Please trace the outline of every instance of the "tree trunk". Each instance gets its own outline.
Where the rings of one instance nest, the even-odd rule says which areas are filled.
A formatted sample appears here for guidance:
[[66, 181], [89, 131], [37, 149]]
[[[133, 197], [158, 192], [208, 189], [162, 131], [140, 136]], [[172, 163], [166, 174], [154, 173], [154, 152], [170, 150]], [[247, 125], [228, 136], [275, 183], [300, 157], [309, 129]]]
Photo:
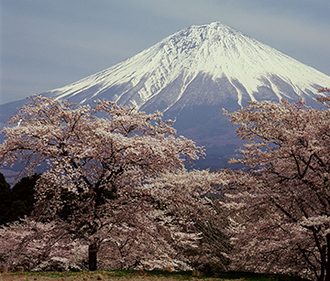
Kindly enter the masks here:
[[97, 254], [98, 250], [97, 248], [97, 244], [96, 242], [92, 242], [89, 246], [89, 269], [90, 271], [94, 271], [97, 270]]
[[326, 281], [330, 281], [330, 236], [329, 232], [326, 236], [327, 244], [327, 251], [326, 268], [326, 274], [325, 279]]
[[[321, 275], [317, 276], [317, 271], [315, 271], [316, 276], [318, 281], [325, 281], [326, 271], [326, 264], [327, 256], [326, 258], [327, 252], [327, 246], [325, 245], [323, 245], [321, 250], [321, 260], [320, 267], [321, 265], [320, 274]], [[324, 258], [322, 258], [323, 255]]]

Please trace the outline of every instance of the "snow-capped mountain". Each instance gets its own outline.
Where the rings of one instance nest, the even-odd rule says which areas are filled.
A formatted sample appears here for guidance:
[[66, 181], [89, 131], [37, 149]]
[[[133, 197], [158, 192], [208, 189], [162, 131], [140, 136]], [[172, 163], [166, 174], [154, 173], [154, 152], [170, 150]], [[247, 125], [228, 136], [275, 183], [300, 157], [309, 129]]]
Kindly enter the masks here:
[[[133, 105], [140, 110], [151, 112], [155, 110], [162, 111], [165, 116], [176, 120], [174, 127], [178, 128], [179, 133], [193, 139], [200, 145], [206, 145], [208, 155], [217, 155], [215, 165], [224, 164], [217, 156], [230, 153], [237, 142], [234, 129], [227, 123], [227, 119], [222, 115], [221, 106], [231, 111], [239, 109], [251, 100], [269, 100], [278, 101], [283, 98], [293, 101], [301, 97], [312, 103], [319, 88], [330, 86], [330, 77], [285, 55], [278, 51], [232, 28], [217, 22], [208, 25], [194, 26], [182, 30], [166, 38], [160, 42], [129, 59], [79, 81], [42, 94], [59, 99], [67, 99], [76, 103], [90, 103], [96, 99], [105, 99], [115, 101], [120, 104]], [[4, 104], [0, 110], [10, 110]]]
[[50, 91], [46, 94], [58, 98], [71, 100], [81, 103], [86, 103], [98, 98], [110, 99], [121, 104], [134, 105], [139, 109], [150, 111], [156, 109], [165, 112], [171, 110], [189, 106], [202, 105], [222, 105], [228, 99], [233, 99], [238, 106], [244, 105], [246, 101], [265, 99], [278, 100], [285, 98], [294, 100], [300, 97], [306, 98], [314, 96], [317, 89], [330, 84], [330, 77], [287, 56], [274, 49], [255, 40], [228, 26], [216, 22], [208, 25], [194, 26], [180, 31], [166, 38], [157, 44], [129, 59], [114, 66], [67, 86]]

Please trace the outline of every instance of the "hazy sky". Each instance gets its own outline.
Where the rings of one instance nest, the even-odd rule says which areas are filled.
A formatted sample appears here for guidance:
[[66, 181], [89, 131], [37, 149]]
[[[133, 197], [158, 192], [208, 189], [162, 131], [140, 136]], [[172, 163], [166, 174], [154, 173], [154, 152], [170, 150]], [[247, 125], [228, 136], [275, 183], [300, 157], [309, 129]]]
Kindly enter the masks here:
[[41, 93], [73, 82], [107, 68], [140, 52], [179, 30], [190, 26], [210, 23], [216, 20], [231, 26], [256, 39], [302, 62], [330, 75], [330, 0], [160, 0], [0, 0], [0, 29], [1, 33], [0, 48], [0, 104], [24, 98], [36, 93]]

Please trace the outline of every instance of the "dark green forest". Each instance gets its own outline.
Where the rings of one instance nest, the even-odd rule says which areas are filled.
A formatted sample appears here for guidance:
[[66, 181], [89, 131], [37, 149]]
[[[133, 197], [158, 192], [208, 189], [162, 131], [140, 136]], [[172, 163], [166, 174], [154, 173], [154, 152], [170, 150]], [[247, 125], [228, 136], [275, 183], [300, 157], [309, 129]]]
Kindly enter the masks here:
[[29, 216], [32, 212], [35, 201], [34, 196], [34, 189], [36, 182], [41, 175], [36, 174], [32, 176], [23, 178], [12, 187], [6, 182], [5, 176], [1, 173], [0, 174], [0, 225], [17, 220], [25, 216]]

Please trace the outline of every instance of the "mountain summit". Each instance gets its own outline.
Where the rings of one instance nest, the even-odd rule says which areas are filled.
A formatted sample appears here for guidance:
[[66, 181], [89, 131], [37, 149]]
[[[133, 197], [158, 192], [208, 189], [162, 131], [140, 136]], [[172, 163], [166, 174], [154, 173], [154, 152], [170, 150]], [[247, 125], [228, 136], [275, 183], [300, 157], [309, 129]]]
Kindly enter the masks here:
[[[302, 98], [312, 104], [319, 88], [330, 86], [330, 77], [285, 55], [278, 51], [232, 28], [217, 22], [208, 25], [194, 26], [181, 30], [131, 58], [117, 64], [105, 70], [66, 86], [42, 94], [59, 99], [65, 99], [79, 104], [90, 103], [96, 99], [106, 99], [125, 105], [134, 105], [137, 109], [149, 112], [158, 110], [164, 113], [166, 119], [170, 118], [176, 120], [174, 126], [180, 134], [192, 139], [199, 145], [205, 145], [208, 161], [203, 167], [209, 166], [214, 167], [225, 165], [235, 148], [240, 144], [235, 136], [235, 131], [227, 122], [227, 118], [222, 115], [221, 107], [225, 108], [230, 111], [237, 110], [252, 100], [265, 100], [278, 101], [283, 98], [293, 101]], [[1, 106], [1, 119], [8, 119], [15, 111], [11, 109], [21, 105], [27, 101], [20, 101]], [[211, 164], [210, 159], [215, 160]]]
[[70, 85], [48, 92], [49, 96], [68, 99], [80, 103], [88, 103], [97, 98], [105, 98], [121, 104], [134, 105], [139, 109], [148, 111], [159, 110], [164, 112], [178, 109], [189, 106], [208, 105], [215, 105], [224, 106], [230, 101], [231, 106], [244, 106], [248, 100], [279, 100], [283, 98], [294, 100], [300, 97], [305, 98], [313, 97], [319, 87], [330, 86], [330, 77], [289, 57], [270, 47], [236, 30], [218, 22], [214, 22], [208, 25], [194, 26], [182, 30], [166, 38], [160, 42], [131, 58], [105, 70], [97, 73]]

